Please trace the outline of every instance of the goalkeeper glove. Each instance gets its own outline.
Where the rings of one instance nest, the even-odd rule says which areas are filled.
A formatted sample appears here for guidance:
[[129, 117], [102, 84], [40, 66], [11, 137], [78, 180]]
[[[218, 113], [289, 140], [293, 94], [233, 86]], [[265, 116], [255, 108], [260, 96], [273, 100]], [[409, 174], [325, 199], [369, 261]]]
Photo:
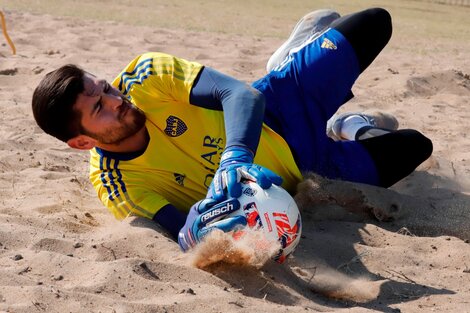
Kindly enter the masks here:
[[240, 180], [245, 179], [255, 181], [264, 189], [268, 189], [272, 184], [281, 185], [282, 183], [282, 178], [270, 170], [259, 165], [253, 164], [254, 155], [248, 148], [240, 146], [232, 146], [225, 149], [225, 150], [221, 157], [220, 165], [209, 188], [208, 196], [218, 201], [221, 201], [227, 198], [238, 198], [241, 194], [241, 189]]
[[178, 237], [178, 242], [182, 250], [185, 251], [199, 243], [210, 231], [216, 228], [226, 232], [230, 231], [238, 227], [247, 225], [245, 216], [236, 216], [223, 219], [226, 216], [239, 209], [240, 205], [239, 200], [232, 198], [219, 203], [215, 199], [206, 198], [195, 203], [191, 208], [184, 225], [179, 232]]

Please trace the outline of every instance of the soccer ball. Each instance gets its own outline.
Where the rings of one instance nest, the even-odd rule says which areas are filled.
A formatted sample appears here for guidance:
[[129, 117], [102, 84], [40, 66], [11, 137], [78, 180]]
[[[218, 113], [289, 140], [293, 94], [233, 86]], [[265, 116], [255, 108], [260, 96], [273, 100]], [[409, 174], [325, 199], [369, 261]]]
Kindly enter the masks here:
[[300, 212], [294, 200], [286, 190], [274, 184], [268, 189], [262, 189], [256, 182], [246, 180], [242, 182], [242, 194], [238, 199], [240, 203], [240, 209], [230, 215], [232, 216], [244, 214], [247, 219], [247, 227], [254, 229], [261, 229], [265, 234], [267, 239], [279, 241], [281, 247], [277, 254], [274, 256], [274, 260], [280, 263], [284, 262], [288, 255], [294, 251], [300, 240], [302, 227], [301, 217]]

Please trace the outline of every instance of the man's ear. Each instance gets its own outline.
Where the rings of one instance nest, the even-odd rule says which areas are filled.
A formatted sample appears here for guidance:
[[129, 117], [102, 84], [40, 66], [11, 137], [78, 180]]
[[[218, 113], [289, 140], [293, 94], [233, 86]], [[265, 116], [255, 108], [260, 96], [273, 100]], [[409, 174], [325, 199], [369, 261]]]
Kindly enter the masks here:
[[72, 138], [67, 141], [67, 144], [72, 148], [83, 150], [89, 150], [95, 147], [97, 143], [98, 142], [94, 139], [88, 136], [84, 135], [79, 135], [73, 138]]

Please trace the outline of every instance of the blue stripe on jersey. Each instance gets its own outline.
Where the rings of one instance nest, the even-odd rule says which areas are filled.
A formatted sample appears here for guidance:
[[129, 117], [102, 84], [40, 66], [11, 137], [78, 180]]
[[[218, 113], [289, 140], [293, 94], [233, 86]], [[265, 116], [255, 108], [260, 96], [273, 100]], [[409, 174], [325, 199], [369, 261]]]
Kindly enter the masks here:
[[[121, 196], [119, 191], [119, 187], [116, 185], [114, 176], [113, 175], [114, 170], [110, 170], [111, 168], [111, 163], [112, 159], [108, 158], [107, 159], [107, 163], [109, 182], [112, 185], [114, 192], [113, 191], [114, 199], [119, 198]], [[118, 160], [115, 160], [114, 164], [115, 164], [114, 168], [117, 171]], [[114, 200], [112, 199], [111, 198], [111, 194], [110, 196], [110, 200]]]
[[[108, 193], [108, 198], [118, 210], [124, 209], [128, 212], [130, 212], [129, 207], [133, 208], [138, 211], [140, 211], [142, 215], [148, 218], [153, 218], [152, 214], [143, 208], [135, 204], [128, 196], [126, 186], [122, 179], [122, 174], [119, 168], [119, 160], [114, 159], [110, 158], [106, 158], [106, 162], [104, 157], [100, 157], [100, 168], [102, 171], [100, 178]], [[115, 202], [116, 199], [127, 208], [119, 208]], [[114, 160], [114, 167], [110, 163]], [[122, 196], [124, 197], [126, 201], [123, 201]], [[115, 175], [112, 175], [114, 171]]]
[[122, 73], [118, 86], [120, 91], [125, 95], [127, 95], [134, 84], [142, 84], [145, 79], [152, 75], [156, 73], [167, 74], [172, 74], [176, 78], [183, 81], [185, 80], [184, 70], [183, 69], [184, 65], [180, 64], [175, 64], [175, 68], [169, 71], [163, 67], [167, 64], [172, 64], [170, 63], [160, 63], [166, 58], [160, 58], [157, 65], [162, 67], [158, 71], [154, 65], [154, 58], [150, 58], [144, 60], [137, 64], [133, 71], [127, 72]]
[[118, 167], [119, 160], [115, 160], [115, 164], [114, 168], [116, 171], [117, 177], [117, 181], [121, 187], [121, 189], [125, 194], [127, 191], [126, 187], [123, 181], [122, 180], [122, 174], [119, 168]]
[[[100, 158], [100, 171], [101, 169], [100, 179], [102, 182], [104, 187], [107, 189], [108, 197], [112, 202], [113, 200], [112, 194], [113, 194], [111, 189], [107, 183], [106, 178], [106, 172], [107, 172], [104, 168], [104, 158]], [[109, 161], [109, 158], [108, 159]]]
[[126, 85], [126, 89], [123, 92], [124, 95], [128, 94], [132, 85], [137, 84], [141, 85], [143, 81], [151, 75], [154, 73], [152, 71], [148, 71], [150, 72], [145, 73], [146, 75], [136, 78], [131, 81]]
[[129, 81], [142, 81], [142, 76], [145, 74], [149, 75], [147, 73], [153, 69], [153, 63], [151, 63], [143, 67], [137, 72], [135, 76], [130, 76], [122, 77], [123, 84], [126, 85], [127, 85]]
[[[136, 65], [136, 66], [132, 72], [124, 72], [121, 76], [121, 78], [119, 84], [119, 89], [122, 90], [123, 90], [123, 83], [125, 83], [125, 80], [130, 79], [139, 71], [141, 71], [141, 67], [149, 68], [147, 67], [153, 67], [153, 58], [148, 58], [150, 59], [146, 59]], [[150, 64], [145, 64], [148, 63]]]
[[[118, 203], [126, 203], [122, 200], [118, 186], [114, 182], [113, 172], [111, 169], [111, 163], [113, 159], [109, 158], [101, 157], [100, 160], [100, 168], [102, 171], [100, 177], [103, 184], [107, 190], [108, 194], [108, 198], [111, 202], [114, 208], [123, 216], [128, 216], [130, 210], [124, 206], [123, 207], [119, 207]], [[107, 176], [109, 179], [109, 185], [107, 182]], [[115, 162], [115, 167], [117, 167], [117, 162]], [[114, 188], [110, 189], [110, 184]], [[106, 171], [108, 174], [106, 177]], [[118, 201], [116, 204], [116, 199]], [[114, 189], [114, 191], [111, 190]], [[106, 169], [105, 167], [106, 164]]]

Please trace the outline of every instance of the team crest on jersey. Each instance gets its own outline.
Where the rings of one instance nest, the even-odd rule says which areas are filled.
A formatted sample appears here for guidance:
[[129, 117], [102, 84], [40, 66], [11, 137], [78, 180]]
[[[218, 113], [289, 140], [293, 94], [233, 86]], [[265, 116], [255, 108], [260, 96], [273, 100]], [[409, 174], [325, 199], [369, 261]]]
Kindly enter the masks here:
[[328, 39], [326, 38], [324, 38], [322, 44], [321, 43], [321, 48], [333, 50], [336, 50], [337, 48], [337, 46], [332, 42]]
[[184, 121], [177, 117], [170, 115], [166, 120], [166, 126], [165, 130], [164, 130], [167, 135], [171, 137], [177, 137], [181, 135], [188, 129]]
[[174, 173], [174, 176], [176, 181], [180, 186], [184, 186], [184, 182], [185, 176], [184, 174]]

